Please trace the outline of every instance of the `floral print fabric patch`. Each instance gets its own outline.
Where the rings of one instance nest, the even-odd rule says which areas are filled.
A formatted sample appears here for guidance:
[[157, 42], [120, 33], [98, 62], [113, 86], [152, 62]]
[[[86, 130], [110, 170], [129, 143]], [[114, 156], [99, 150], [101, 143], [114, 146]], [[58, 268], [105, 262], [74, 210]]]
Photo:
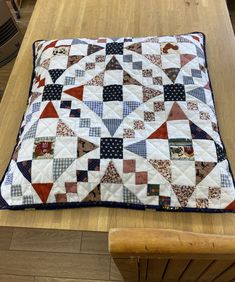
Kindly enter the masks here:
[[34, 43], [34, 71], [28, 104], [12, 158], [1, 183], [0, 204], [2, 208], [49, 208], [98, 205], [140, 208], [152, 208], [160, 210], [183, 210], [208, 211], [235, 210], [235, 196], [234, 183], [224, 147], [219, 134], [212, 93], [206, 65], [204, 35], [199, 32], [185, 35], [135, 38], [103, 38], [92, 39], [82, 38], [45, 41], [41, 40]]

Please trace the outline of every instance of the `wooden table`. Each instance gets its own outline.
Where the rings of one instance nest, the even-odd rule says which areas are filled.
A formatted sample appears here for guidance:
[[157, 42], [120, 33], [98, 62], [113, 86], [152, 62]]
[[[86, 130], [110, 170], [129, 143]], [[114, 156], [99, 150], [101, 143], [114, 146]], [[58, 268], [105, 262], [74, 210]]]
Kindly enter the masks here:
[[[26, 104], [32, 69], [32, 50], [31, 46], [34, 40], [70, 37], [125, 36], [139, 36], [173, 34], [180, 34], [195, 31], [203, 31], [207, 37], [207, 50], [210, 73], [214, 92], [216, 108], [221, 132], [233, 170], [235, 171], [235, 157], [234, 150], [235, 132], [234, 128], [235, 116], [235, 40], [225, 0], [110, 0], [38, 0], [5, 92], [0, 108], [0, 175], [2, 175], [6, 167], [13, 149], [17, 133]], [[235, 214], [180, 213], [130, 210], [106, 208], [83, 208], [77, 209], [46, 211], [0, 211], [0, 226], [5, 226], [58, 229], [107, 231], [113, 227], [136, 227], [169, 228], [207, 233], [230, 234], [235, 234]]]

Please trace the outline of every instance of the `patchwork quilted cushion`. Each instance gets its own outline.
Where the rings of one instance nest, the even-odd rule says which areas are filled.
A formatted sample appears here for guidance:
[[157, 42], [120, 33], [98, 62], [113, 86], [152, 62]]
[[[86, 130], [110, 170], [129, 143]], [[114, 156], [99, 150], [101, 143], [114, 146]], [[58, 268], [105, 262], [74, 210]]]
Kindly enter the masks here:
[[233, 180], [224, 148], [219, 134], [205, 56], [204, 35], [199, 32], [185, 35], [137, 38], [123, 38], [71, 39], [44, 41], [37, 41], [34, 45], [34, 74], [26, 112], [23, 119], [17, 143], [9, 165], [1, 183], [1, 208], [24, 208], [31, 207], [40, 208], [86, 206], [96, 205], [173, 210], [195, 210], [202, 211], [235, 210], [235, 193]]

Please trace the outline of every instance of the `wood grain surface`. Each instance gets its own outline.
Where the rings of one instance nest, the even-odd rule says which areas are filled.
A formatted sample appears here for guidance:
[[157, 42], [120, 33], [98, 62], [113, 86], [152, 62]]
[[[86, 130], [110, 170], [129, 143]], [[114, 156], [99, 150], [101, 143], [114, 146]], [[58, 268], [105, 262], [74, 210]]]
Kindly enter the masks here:
[[[108, 36], [116, 37], [121, 36], [140, 36], [174, 34], [180, 34], [195, 31], [203, 31], [207, 37], [207, 51], [210, 74], [214, 92], [216, 109], [222, 137], [224, 141], [232, 168], [235, 169], [235, 159], [234, 148], [235, 132], [234, 128], [235, 114], [234, 78], [235, 74], [235, 40], [225, 0], [164, 0], [101, 0], [38, 0], [9, 80], [0, 108], [0, 174], [2, 176], [12, 153], [19, 127], [26, 105], [32, 70], [32, 44], [34, 40], [41, 39]], [[24, 227], [79, 230], [91, 230], [106, 231], [113, 227], [145, 227], [168, 228], [208, 233], [229, 234], [235, 234], [235, 218], [233, 214], [225, 214], [175, 213], [148, 211], [139, 211], [105, 208], [88, 208], [72, 210], [52, 211], [0, 211], [0, 226], [20, 226]]]
[[45, 229], [33, 229], [0, 227], [0, 282], [86, 282], [123, 281], [122, 276], [107, 251], [107, 245], [108, 233], [92, 232], [70, 231]]
[[190, 258], [191, 259], [195, 258], [200, 260], [203, 259], [216, 259], [235, 260], [235, 236], [227, 235], [205, 234], [183, 231], [169, 229], [137, 228], [115, 228], [110, 230], [109, 235], [109, 251], [114, 258], [123, 258], [135, 256], [151, 258], [165, 258], [186, 259]]

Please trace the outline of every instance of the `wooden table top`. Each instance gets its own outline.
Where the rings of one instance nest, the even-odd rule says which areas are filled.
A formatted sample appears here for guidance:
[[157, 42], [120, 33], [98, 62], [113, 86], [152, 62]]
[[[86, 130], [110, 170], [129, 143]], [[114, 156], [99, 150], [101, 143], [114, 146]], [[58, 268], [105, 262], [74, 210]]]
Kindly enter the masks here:
[[[225, 0], [90, 0], [38, 0], [8, 83], [0, 108], [0, 175], [1, 177], [8, 163], [14, 147], [18, 130], [26, 105], [32, 70], [32, 42], [38, 39], [108, 36], [112, 37], [127, 36], [138, 36], [180, 34], [196, 31], [203, 31], [207, 37], [207, 52], [210, 74], [214, 92], [216, 108], [220, 129], [233, 170], [235, 172], [235, 157], [234, 150], [235, 132], [234, 128], [235, 118], [235, 40]], [[219, 214], [139, 211], [122, 209], [102, 208], [83, 208], [75, 209], [44, 211], [0, 211], [0, 226], [7, 226], [60, 229], [108, 231], [111, 227], [147, 227], [170, 228], [197, 232], [227, 234], [235, 234], [235, 214]]]

